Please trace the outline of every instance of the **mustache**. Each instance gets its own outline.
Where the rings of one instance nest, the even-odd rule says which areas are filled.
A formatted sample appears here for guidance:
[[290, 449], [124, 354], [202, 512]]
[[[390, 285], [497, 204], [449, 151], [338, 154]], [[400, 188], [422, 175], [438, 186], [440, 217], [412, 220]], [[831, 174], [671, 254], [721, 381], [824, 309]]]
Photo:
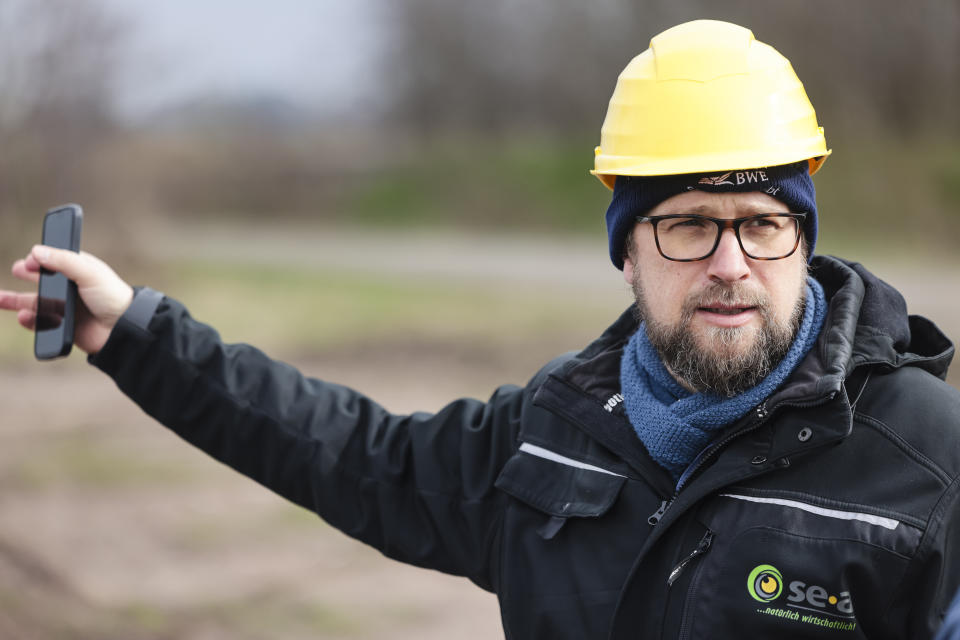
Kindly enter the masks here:
[[709, 307], [718, 305], [756, 308], [764, 318], [769, 315], [770, 297], [736, 281], [734, 283], [715, 283], [701, 291], [690, 295], [684, 300], [682, 307], [682, 314], [684, 318], [690, 318], [700, 307]]

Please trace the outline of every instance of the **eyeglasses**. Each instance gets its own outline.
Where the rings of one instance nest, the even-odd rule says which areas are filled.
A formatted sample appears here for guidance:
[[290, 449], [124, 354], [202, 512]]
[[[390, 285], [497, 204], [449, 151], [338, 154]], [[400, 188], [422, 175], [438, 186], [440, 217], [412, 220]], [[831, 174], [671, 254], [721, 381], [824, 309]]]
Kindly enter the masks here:
[[712, 256], [719, 244], [722, 232], [727, 229], [733, 229], [741, 249], [748, 257], [758, 260], [775, 260], [785, 258], [793, 254], [799, 245], [800, 235], [806, 213], [770, 213], [732, 219], [722, 219], [693, 214], [674, 214], [658, 216], [641, 216], [636, 218], [636, 222], [650, 222], [653, 227], [656, 244], [661, 255], [668, 260], [685, 262], [702, 260]]

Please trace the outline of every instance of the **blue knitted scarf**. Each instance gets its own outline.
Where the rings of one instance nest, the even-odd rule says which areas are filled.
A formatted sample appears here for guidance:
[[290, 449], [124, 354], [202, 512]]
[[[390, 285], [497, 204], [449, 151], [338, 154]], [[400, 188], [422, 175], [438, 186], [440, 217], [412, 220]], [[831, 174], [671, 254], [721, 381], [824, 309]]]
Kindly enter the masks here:
[[796, 337], [784, 358], [765, 379], [752, 388], [734, 397], [729, 398], [707, 392], [693, 393], [683, 388], [670, 374], [646, 334], [646, 325], [642, 324], [626, 345], [621, 363], [621, 385], [624, 403], [630, 422], [653, 459], [666, 469], [677, 479], [720, 430], [746, 414], [780, 386], [814, 345], [824, 322], [827, 306], [823, 288], [812, 278], [807, 278], [806, 306]]

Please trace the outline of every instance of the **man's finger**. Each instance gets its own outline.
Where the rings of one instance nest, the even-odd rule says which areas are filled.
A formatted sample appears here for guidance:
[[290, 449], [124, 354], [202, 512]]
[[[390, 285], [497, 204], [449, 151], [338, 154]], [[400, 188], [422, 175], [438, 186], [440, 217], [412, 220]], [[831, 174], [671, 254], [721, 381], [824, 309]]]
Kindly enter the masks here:
[[19, 279], [37, 284], [40, 276], [39, 271], [39, 263], [29, 255], [27, 259], [16, 260], [13, 265], [11, 271], [13, 275]]
[[93, 278], [95, 274], [95, 265], [91, 263], [87, 256], [68, 250], [55, 248], [42, 245], [35, 245], [25, 262], [25, 267], [29, 270], [31, 258], [48, 270], [62, 273], [69, 279], [82, 286]]
[[28, 254], [24, 260], [24, 264], [27, 271], [34, 272], [39, 272], [41, 268], [39, 262], [34, 258], [32, 254]]
[[17, 317], [19, 324], [26, 329], [33, 331], [35, 328], [36, 320], [36, 316], [35, 312], [28, 310], [22, 310], [18, 312]]
[[0, 309], [13, 310], [17, 311], [26, 310], [31, 312], [35, 311], [37, 302], [37, 294], [33, 293], [22, 293], [11, 291], [0, 291]]

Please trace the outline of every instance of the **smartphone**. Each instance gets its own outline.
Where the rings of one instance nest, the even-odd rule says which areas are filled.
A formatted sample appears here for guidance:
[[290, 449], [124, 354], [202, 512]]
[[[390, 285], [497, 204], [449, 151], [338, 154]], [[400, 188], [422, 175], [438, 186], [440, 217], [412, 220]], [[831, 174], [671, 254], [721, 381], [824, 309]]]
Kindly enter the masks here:
[[[37, 313], [35, 337], [35, 357], [39, 360], [48, 360], [68, 355], [72, 347], [74, 336], [75, 315], [77, 302], [77, 288], [75, 283], [67, 279], [63, 274], [41, 269], [38, 291]], [[82, 223], [82, 208], [75, 204], [68, 204], [49, 210], [45, 215], [42, 234], [43, 245], [79, 252]]]

